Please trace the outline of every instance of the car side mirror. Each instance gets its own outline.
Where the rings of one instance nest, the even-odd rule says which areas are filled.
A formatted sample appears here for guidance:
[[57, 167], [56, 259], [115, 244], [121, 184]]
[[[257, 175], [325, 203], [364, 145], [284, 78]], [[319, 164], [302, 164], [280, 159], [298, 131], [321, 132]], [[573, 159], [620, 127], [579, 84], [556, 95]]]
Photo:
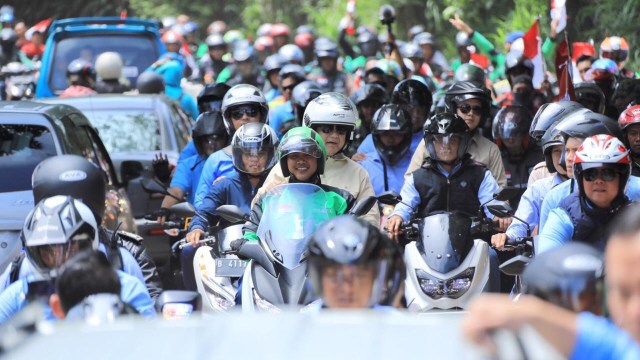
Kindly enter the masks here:
[[122, 162], [120, 168], [120, 173], [123, 184], [126, 186], [130, 180], [137, 178], [141, 176], [144, 170], [143, 164], [140, 161], [128, 160]]

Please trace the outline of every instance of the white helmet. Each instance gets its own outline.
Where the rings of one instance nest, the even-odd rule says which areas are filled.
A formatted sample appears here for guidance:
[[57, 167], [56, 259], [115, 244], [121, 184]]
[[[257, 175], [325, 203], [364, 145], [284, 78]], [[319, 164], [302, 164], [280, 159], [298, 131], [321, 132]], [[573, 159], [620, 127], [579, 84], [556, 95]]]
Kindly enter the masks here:
[[297, 45], [291, 44], [287, 44], [283, 46], [278, 50], [278, 55], [283, 59], [285, 63], [296, 63], [302, 65], [304, 62], [304, 54], [302, 50]]
[[341, 151], [345, 150], [353, 139], [353, 135], [356, 123], [358, 119], [358, 112], [356, 106], [348, 97], [341, 93], [332, 92], [322, 94], [311, 101], [305, 110], [303, 117], [303, 126], [312, 128], [319, 133], [319, 126], [326, 125], [344, 126], [348, 128], [346, 135], [346, 141], [344, 146]]
[[[26, 219], [20, 234], [27, 258], [39, 275], [45, 277], [58, 268], [69, 258], [78, 251], [86, 249], [98, 249], [99, 241], [98, 227], [94, 216], [89, 207], [80, 201], [68, 196], [58, 195], [41, 200], [29, 214]], [[48, 249], [56, 245], [60, 246], [59, 251], [49, 251], [49, 256], [45, 261], [42, 249]]]
[[95, 65], [95, 69], [98, 77], [103, 80], [118, 80], [122, 75], [123, 62], [121, 57], [118, 53], [114, 52], [104, 52], [99, 55], [96, 60]]
[[268, 123], [269, 106], [262, 92], [254, 86], [247, 84], [238, 84], [227, 91], [222, 100], [221, 109], [226, 130], [230, 136], [233, 136], [235, 131], [230, 114], [231, 110], [235, 107], [240, 105], [253, 104], [258, 105], [262, 112], [261, 123]]

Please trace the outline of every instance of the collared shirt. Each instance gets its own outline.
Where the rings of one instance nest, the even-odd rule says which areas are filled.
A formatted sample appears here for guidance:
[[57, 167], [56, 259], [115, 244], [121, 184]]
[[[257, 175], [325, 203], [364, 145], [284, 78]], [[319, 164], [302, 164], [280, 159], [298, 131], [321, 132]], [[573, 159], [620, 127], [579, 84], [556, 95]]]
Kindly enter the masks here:
[[[485, 165], [501, 187], [507, 186], [505, 171], [500, 151], [496, 144], [483, 137], [477, 130], [469, 142], [467, 151], [471, 156], [472, 159]], [[417, 169], [421, 167], [424, 161], [429, 155], [423, 138], [415, 151], [405, 177], [407, 178]]]
[[212, 186], [217, 179], [222, 176], [229, 176], [235, 173], [236, 171], [233, 165], [230, 146], [217, 151], [209, 156], [204, 165], [197, 188], [194, 201], [194, 206], [198, 208], [202, 206], [202, 202]]
[[[398, 193], [400, 192], [404, 183], [404, 175], [411, 161], [411, 153], [407, 152], [395, 165], [385, 164], [377, 151], [372, 153], [367, 153], [365, 159], [358, 162], [367, 172], [371, 180], [376, 196], [386, 191], [394, 191]], [[387, 188], [384, 187], [386, 182]]]
[[[521, 197], [518, 207], [512, 222], [507, 229], [506, 234], [509, 239], [514, 239], [527, 236], [527, 222], [532, 230], [539, 222], [540, 211], [545, 195], [552, 189], [563, 182], [562, 178], [557, 173], [550, 177], [544, 178], [530, 185]], [[524, 223], [515, 218], [523, 219]]]
[[[375, 195], [368, 173], [363, 167], [343, 154], [340, 153], [328, 158], [325, 164], [324, 174], [320, 176], [321, 183], [348, 191], [359, 201], [367, 197]], [[288, 182], [283, 175], [280, 163], [278, 162], [270, 172], [262, 187], [254, 198], [253, 202], [272, 187]], [[377, 227], [380, 225], [380, 216], [378, 206], [374, 206], [363, 218]]]
[[[414, 182], [414, 173], [406, 181], [401, 192], [402, 203], [397, 204], [392, 215], [399, 215], [405, 223], [411, 220], [413, 215], [414, 209], [419, 209], [421, 203], [421, 199]], [[493, 194], [499, 190], [499, 186], [489, 171], [485, 171], [484, 179], [483, 180], [478, 191], [478, 198], [481, 204], [488, 202], [493, 199]], [[437, 170], [447, 178], [450, 174], [439, 165], [437, 165]], [[485, 208], [485, 212], [489, 218], [493, 218], [493, 215]], [[458, 164], [453, 170], [453, 172], [457, 171], [462, 164]]]
[[195, 192], [197, 188], [206, 159], [197, 154], [196, 155], [189, 157], [178, 163], [169, 187], [179, 187], [187, 196], [187, 201], [193, 205], [195, 197]]

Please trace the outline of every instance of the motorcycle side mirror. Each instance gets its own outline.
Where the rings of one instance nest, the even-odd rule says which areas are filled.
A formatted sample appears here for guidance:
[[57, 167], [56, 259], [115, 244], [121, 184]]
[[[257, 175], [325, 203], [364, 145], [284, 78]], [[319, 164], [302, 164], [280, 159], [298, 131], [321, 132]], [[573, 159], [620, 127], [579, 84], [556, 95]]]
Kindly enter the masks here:
[[126, 185], [131, 180], [141, 176], [144, 170], [143, 164], [139, 161], [132, 160], [128, 160], [122, 162], [120, 166], [120, 176], [123, 184]]
[[370, 196], [369, 196], [357, 202], [349, 212], [349, 214], [351, 214], [357, 216], [361, 216], [369, 212], [372, 207], [376, 205], [377, 200], [376, 197]]
[[512, 217], [513, 215], [513, 211], [511, 207], [507, 204], [506, 203], [502, 203], [500, 204], [488, 205], [487, 208], [491, 214], [499, 218], [505, 218]]
[[381, 203], [387, 205], [396, 205], [402, 201], [402, 197], [397, 193], [393, 191], [387, 191], [377, 196], [377, 200]]
[[169, 210], [171, 213], [181, 218], [192, 217], [195, 215], [196, 211], [195, 207], [191, 204], [187, 202], [181, 202], [170, 207]]
[[513, 187], [503, 187], [505, 188], [501, 188], [498, 192], [493, 195], [493, 199], [495, 200], [502, 201], [508, 201], [512, 199], [520, 197], [526, 189], [525, 188]]
[[505, 274], [510, 276], [514, 276], [521, 275], [524, 271], [526, 267], [531, 260], [531, 258], [523, 255], [517, 255], [500, 265], [499, 270]]
[[222, 205], [216, 209], [216, 212], [223, 218], [228, 221], [232, 223], [237, 223], [244, 222], [248, 220], [248, 216], [238, 206], [232, 205]]
[[168, 192], [166, 188], [155, 180], [149, 177], [144, 177], [141, 182], [141, 185], [144, 191], [151, 194], [156, 193], [167, 195], [168, 195]]
[[276, 271], [272, 262], [267, 255], [258, 241], [245, 241], [242, 245], [238, 250], [237, 254], [242, 257], [251, 259], [255, 261], [268, 272], [273, 276], [277, 277]]
[[156, 301], [155, 307], [158, 313], [162, 314], [165, 319], [176, 319], [188, 317], [197, 311], [201, 311], [202, 307], [202, 302], [200, 294], [194, 291], [176, 290], [165, 290], [160, 295]]

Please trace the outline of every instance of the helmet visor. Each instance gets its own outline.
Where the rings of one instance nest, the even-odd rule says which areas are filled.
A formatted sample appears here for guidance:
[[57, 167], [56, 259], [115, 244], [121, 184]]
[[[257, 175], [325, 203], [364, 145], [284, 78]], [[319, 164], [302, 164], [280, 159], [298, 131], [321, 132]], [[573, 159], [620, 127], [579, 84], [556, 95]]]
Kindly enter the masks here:
[[303, 153], [314, 157], [319, 159], [323, 157], [323, 154], [317, 143], [311, 139], [298, 137], [293, 137], [295, 138], [290, 138], [286, 141], [282, 143], [279, 150], [280, 154], [280, 159], [290, 154], [295, 153]]
[[274, 149], [270, 146], [251, 147], [244, 145], [246, 146], [233, 146], [233, 162], [237, 170], [248, 174], [257, 175], [263, 174], [266, 170], [270, 169], [275, 164]]

